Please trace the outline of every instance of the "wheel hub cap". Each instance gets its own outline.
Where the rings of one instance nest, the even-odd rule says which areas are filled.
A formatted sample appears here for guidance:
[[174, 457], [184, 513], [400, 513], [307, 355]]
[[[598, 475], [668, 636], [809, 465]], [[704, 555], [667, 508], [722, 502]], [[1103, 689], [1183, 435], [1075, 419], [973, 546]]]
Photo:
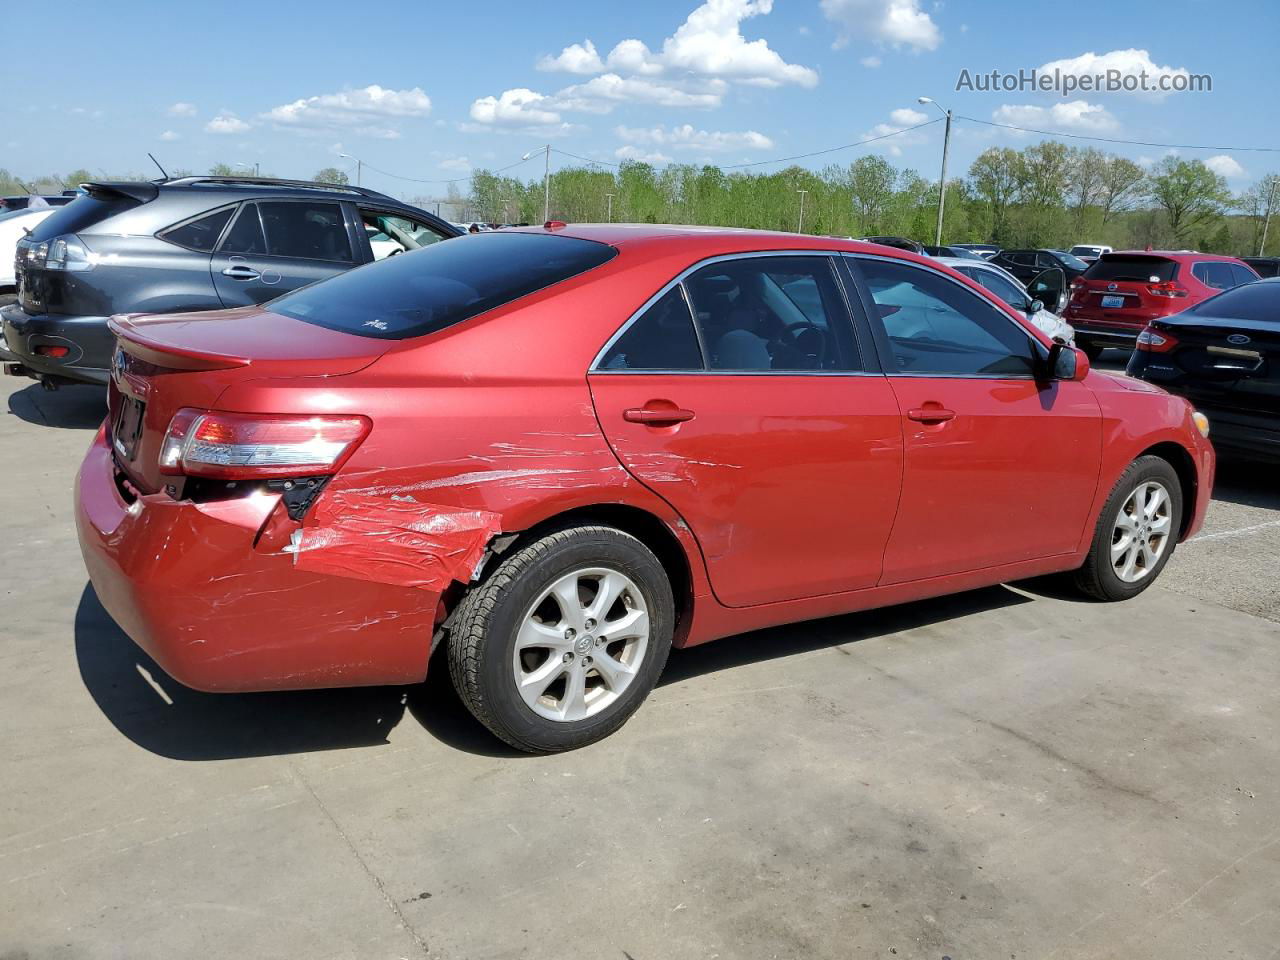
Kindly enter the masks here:
[[1137, 583], [1151, 574], [1167, 549], [1172, 529], [1172, 502], [1167, 488], [1159, 481], [1144, 481], [1137, 486], [1122, 504], [1115, 520], [1112, 537], [1111, 558], [1114, 572], [1125, 583]]

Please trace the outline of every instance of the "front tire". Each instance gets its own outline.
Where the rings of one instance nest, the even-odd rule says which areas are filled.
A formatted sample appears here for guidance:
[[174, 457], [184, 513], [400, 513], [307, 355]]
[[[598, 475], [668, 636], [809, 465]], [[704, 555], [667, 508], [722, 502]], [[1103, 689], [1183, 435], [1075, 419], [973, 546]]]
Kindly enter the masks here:
[[1125, 600], [1140, 594], [1155, 581], [1174, 552], [1181, 525], [1182, 511], [1182, 489], [1177, 474], [1169, 463], [1160, 457], [1148, 455], [1135, 460], [1120, 477], [1100, 514], [1086, 563], [1074, 574], [1077, 587], [1089, 596], [1105, 601]]
[[668, 575], [654, 554], [638, 539], [613, 527], [592, 525], [567, 528], [544, 535], [508, 555], [485, 581], [471, 590], [462, 601], [449, 638], [448, 657], [453, 685], [472, 714], [502, 740], [526, 752], [556, 752], [584, 746], [614, 733], [634, 713], [658, 679], [669, 653], [674, 625], [674, 602]]

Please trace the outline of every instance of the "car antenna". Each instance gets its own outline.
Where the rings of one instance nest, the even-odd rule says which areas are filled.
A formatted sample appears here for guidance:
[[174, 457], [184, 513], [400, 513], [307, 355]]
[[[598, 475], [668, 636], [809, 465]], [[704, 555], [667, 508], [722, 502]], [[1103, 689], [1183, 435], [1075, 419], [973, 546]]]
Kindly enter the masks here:
[[162, 166], [152, 153], [148, 152], [147, 155], [157, 167], [166, 181], [171, 178], [169, 176]]

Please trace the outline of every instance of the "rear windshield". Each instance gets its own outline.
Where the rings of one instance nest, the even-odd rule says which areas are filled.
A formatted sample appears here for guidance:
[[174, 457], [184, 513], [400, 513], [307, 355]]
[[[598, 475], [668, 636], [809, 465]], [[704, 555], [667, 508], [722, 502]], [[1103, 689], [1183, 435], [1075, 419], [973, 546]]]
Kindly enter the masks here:
[[1243, 284], [1200, 303], [1184, 312], [1209, 318], [1271, 323], [1280, 328], [1280, 283], [1269, 281]]
[[1140, 255], [1112, 254], [1104, 254], [1085, 272], [1084, 277], [1091, 280], [1143, 282], [1167, 282], [1176, 278], [1178, 263], [1163, 257]]
[[435, 332], [602, 265], [616, 255], [616, 249], [603, 243], [555, 235], [492, 232], [453, 239], [386, 259], [345, 273], [280, 298], [269, 305], [274, 312], [332, 329], [380, 339], [403, 339]]
[[33, 229], [31, 240], [42, 241], [66, 234], [76, 233], [128, 209], [139, 205], [139, 200], [119, 195], [101, 199], [88, 195], [81, 195], [57, 210]]

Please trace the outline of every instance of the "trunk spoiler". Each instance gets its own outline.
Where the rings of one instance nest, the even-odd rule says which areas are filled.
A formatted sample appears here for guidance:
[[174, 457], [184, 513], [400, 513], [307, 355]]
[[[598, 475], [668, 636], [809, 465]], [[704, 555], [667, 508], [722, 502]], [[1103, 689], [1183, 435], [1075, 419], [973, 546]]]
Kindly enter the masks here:
[[152, 182], [87, 182], [78, 185], [90, 196], [100, 200], [110, 200], [129, 199], [141, 204], [154, 200], [159, 194], [158, 186]]
[[146, 331], [146, 315], [115, 315], [108, 320], [108, 327], [117, 338], [120, 348], [142, 361], [166, 368], [192, 371], [229, 369], [251, 365], [251, 358], [199, 350], [170, 343]]

